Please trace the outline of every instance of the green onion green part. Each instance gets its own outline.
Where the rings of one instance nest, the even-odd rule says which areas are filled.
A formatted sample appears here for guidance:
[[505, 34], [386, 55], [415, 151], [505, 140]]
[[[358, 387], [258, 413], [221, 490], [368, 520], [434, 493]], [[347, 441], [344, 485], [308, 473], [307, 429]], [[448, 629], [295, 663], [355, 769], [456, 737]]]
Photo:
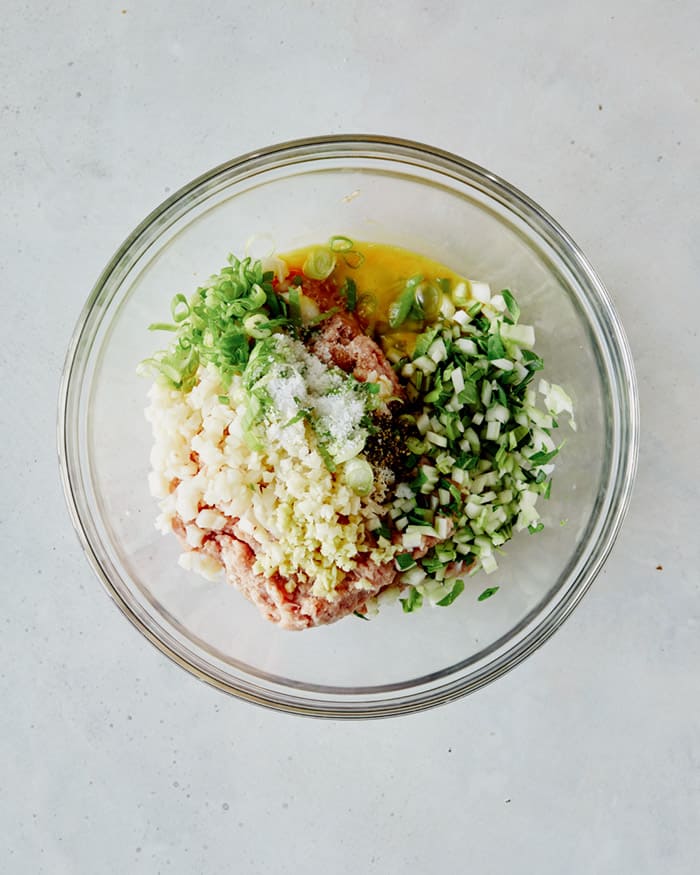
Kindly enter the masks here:
[[486, 589], [479, 595], [477, 600], [480, 602], [490, 598], [501, 588], [499, 586], [495, 586]]
[[463, 580], [457, 580], [452, 589], [448, 595], [436, 602], [437, 605], [443, 607], [451, 605], [455, 600], [464, 590], [465, 585]]

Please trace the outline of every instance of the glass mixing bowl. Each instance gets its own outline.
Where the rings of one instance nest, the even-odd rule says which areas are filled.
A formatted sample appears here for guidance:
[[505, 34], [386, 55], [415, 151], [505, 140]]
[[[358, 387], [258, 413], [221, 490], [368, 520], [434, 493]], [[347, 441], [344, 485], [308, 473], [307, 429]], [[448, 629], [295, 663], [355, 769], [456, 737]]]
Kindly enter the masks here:
[[[417, 143], [371, 136], [319, 137], [282, 144], [242, 156], [200, 177], [163, 202], [125, 241], [99, 279], [81, 315], [68, 352], [60, 395], [59, 450], [63, 481], [72, 519], [90, 562], [120, 611], [161, 651], [202, 680], [248, 701], [295, 713], [333, 717], [370, 717], [412, 712], [460, 697], [499, 677], [542, 644], [570, 614], [600, 570], [618, 532], [630, 498], [638, 449], [638, 408], [634, 370], [627, 342], [606, 290], [575, 243], [539, 206], [495, 175], [457, 156]], [[550, 502], [542, 502], [545, 530], [535, 537], [523, 532], [506, 545], [497, 573], [468, 578], [464, 594], [449, 608], [425, 608], [407, 616], [398, 605], [384, 608], [370, 623], [351, 617], [330, 626], [295, 634], [270, 625], [232, 586], [204, 581], [177, 566], [178, 543], [155, 530], [156, 504], [147, 487], [151, 434], [143, 415], [149, 383], [136, 375], [136, 366], [163, 341], [146, 330], [149, 323], [163, 319], [174, 292], [188, 293], [224, 263], [228, 252], [241, 253], [252, 234], [269, 235], [280, 252], [323, 240], [334, 234], [398, 245], [427, 255], [461, 273], [516, 292], [525, 322], [535, 325], [546, 376], [567, 387], [575, 402], [578, 432], [561, 425], [569, 440], [558, 461]], [[496, 596], [479, 603], [476, 596], [487, 586], [501, 586]]]

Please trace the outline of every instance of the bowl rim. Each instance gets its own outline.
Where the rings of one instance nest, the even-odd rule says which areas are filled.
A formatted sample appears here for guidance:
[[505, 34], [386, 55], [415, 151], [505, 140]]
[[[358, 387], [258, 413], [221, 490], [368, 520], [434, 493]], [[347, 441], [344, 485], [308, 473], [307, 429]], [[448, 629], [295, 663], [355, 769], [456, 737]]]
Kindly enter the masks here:
[[[122, 242], [99, 276], [78, 317], [65, 357], [58, 397], [57, 439], [60, 476], [71, 522], [87, 560], [113, 602], [141, 634], [172, 661], [206, 683], [240, 699], [280, 711], [307, 716], [356, 719], [412, 713], [458, 699], [505, 674], [531, 654], [558, 630], [581, 600], [597, 576], [615, 543], [629, 506], [634, 485], [639, 453], [639, 402], [634, 363], [627, 338], [608, 291], [578, 245], [550, 214], [516, 187], [485, 168], [454, 153], [413, 140], [373, 134], [337, 134], [289, 140], [251, 151], [218, 165], [185, 184], [149, 213]], [[72, 442], [69, 413], [78, 355], [82, 341], [95, 317], [95, 307], [107, 282], [127, 256], [167, 214], [178, 213], [177, 209], [187, 198], [219, 177], [259, 165], [268, 170], [280, 158], [298, 156], [300, 161], [326, 157], [347, 157], [371, 147], [382, 149], [387, 157], [400, 161], [411, 155], [444, 173], [450, 167], [464, 181], [484, 183], [491, 194], [497, 192], [526, 213], [528, 224], [585, 279], [603, 313], [610, 335], [606, 349], [617, 354], [617, 364], [624, 379], [620, 381], [623, 434], [620, 440], [618, 471], [608, 516], [598, 539], [591, 547], [591, 560], [576, 586], [535, 624], [518, 644], [475, 674], [457, 678], [425, 692], [410, 693], [386, 700], [309, 699], [282, 692], [272, 693], [253, 684], [234, 684], [217, 676], [216, 671], [196, 665], [148, 627], [115, 586], [92, 541], [81, 500], [74, 488]], [[345, 156], [338, 156], [332, 149], [348, 152]]]

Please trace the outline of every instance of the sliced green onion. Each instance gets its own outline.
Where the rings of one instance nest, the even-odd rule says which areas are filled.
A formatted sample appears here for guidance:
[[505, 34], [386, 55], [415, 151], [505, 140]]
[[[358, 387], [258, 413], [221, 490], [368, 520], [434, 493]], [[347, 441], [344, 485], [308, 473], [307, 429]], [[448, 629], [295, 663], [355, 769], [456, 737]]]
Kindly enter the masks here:
[[441, 606], [450, 606], [455, 600], [464, 590], [465, 586], [464, 581], [460, 579], [456, 581], [451, 591], [443, 598], [436, 602], [436, 605]]
[[351, 278], [347, 278], [340, 293], [344, 296], [346, 303], [346, 307], [349, 312], [355, 311], [357, 304], [357, 287], [355, 282]]
[[415, 291], [411, 288], [405, 290], [396, 301], [391, 304], [388, 314], [390, 328], [399, 328], [407, 319], [415, 300]]
[[374, 476], [372, 466], [365, 460], [356, 458], [346, 462], [344, 471], [345, 479], [348, 486], [356, 493], [361, 496], [366, 496], [372, 491], [374, 484]]
[[[188, 301], [182, 294], [175, 295], [171, 304], [171, 311], [176, 324], [154, 323], [152, 329], [174, 331], [177, 337], [170, 349], [157, 353], [148, 365], [149, 370], [156, 372], [177, 389], [187, 393], [194, 385], [199, 364], [214, 364], [220, 372], [223, 385], [227, 388], [233, 374], [241, 374], [246, 367], [254, 338], [249, 335], [243, 324], [248, 317], [260, 311], [267, 320], [270, 314], [277, 318], [277, 326], [285, 323], [286, 303], [274, 294], [271, 283], [272, 276], [263, 270], [261, 263], [247, 258], [241, 261], [231, 254], [227, 266], [218, 274], [209, 278]], [[263, 325], [257, 319], [255, 325]]]
[[351, 269], [357, 269], [364, 263], [365, 259], [364, 255], [360, 252], [356, 250], [347, 250], [342, 253], [343, 262]]
[[449, 295], [451, 291], [452, 286], [452, 282], [449, 278], [441, 277], [437, 277], [434, 281], [437, 286], [444, 295]]
[[459, 282], [452, 291], [452, 297], [453, 301], [456, 306], [462, 306], [466, 305], [469, 299], [469, 294], [466, 282]]
[[252, 285], [247, 301], [250, 310], [257, 309], [263, 306], [266, 301], [266, 294], [260, 284], [256, 283]]
[[439, 314], [442, 301], [443, 294], [439, 287], [429, 282], [424, 281], [417, 286], [415, 290], [415, 301], [422, 311], [424, 317], [427, 321], [431, 322], [435, 320]]
[[330, 238], [329, 245], [330, 250], [334, 252], [345, 252], [353, 249], [354, 244], [352, 240], [346, 236], [336, 235]]
[[422, 606], [423, 598], [420, 592], [414, 587], [412, 587], [409, 592], [408, 596], [404, 599], [400, 599], [404, 613], [410, 613]]
[[479, 595], [477, 600], [481, 602], [493, 596], [500, 588], [499, 586], [493, 586], [495, 587], [490, 587], [486, 589]]
[[416, 566], [416, 562], [411, 553], [405, 553], [396, 555], [395, 560], [396, 564], [399, 570], [406, 571]]
[[247, 334], [251, 337], [257, 339], [261, 339], [269, 336], [272, 329], [268, 319], [263, 313], [256, 313], [247, 317], [243, 322], [243, 326]]
[[302, 269], [304, 274], [311, 279], [324, 280], [328, 278], [334, 271], [336, 264], [336, 258], [328, 249], [322, 248], [315, 248], [310, 252], [305, 261]]
[[301, 301], [299, 288], [296, 287], [289, 290], [288, 297], [290, 318], [294, 324], [301, 324]]
[[173, 298], [171, 304], [171, 312], [173, 320], [177, 323], [180, 323], [190, 315], [190, 307], [186, 297], [182, 294], [176, 294]]

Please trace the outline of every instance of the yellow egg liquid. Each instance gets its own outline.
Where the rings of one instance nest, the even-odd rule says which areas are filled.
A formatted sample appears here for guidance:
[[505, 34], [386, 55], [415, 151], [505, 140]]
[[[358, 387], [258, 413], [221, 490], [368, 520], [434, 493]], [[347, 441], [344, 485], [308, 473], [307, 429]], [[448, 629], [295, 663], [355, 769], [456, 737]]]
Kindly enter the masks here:
[[[439, 280], [449, 280], [452, 286], [465, 280], [448, 267], [424, 256], [396, 246], [373, 242], [353, 241], [352, 252], [335, 252], [336, 265], [331, 276], [338, 288], [342, 287], [346, 279], [353, 279], [357, 288], [358, 312], [362, 313], [363, 307], [372, 314], [367, 319], [369, 331], [383, 339], [385, 347], [389, 345], [402, 352], [411, 354], [417, 336], [426, 328], [425, 323], [406, 322], [394, 330], [389, 326], [389, 309], [403, 291], [407, 280], [418, 275], [425, 281], [434, 283]], [[280, 256], [293, 270], [301, 271], [306, 260], [319, 245], [312, 245], [295, 250]], [[358, 264], [357, 252], [364, 259]]]

